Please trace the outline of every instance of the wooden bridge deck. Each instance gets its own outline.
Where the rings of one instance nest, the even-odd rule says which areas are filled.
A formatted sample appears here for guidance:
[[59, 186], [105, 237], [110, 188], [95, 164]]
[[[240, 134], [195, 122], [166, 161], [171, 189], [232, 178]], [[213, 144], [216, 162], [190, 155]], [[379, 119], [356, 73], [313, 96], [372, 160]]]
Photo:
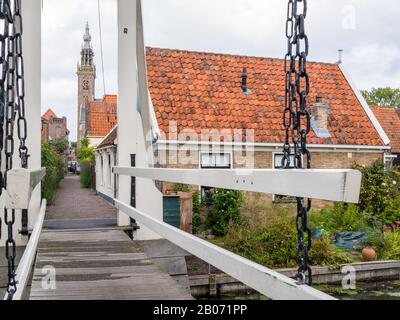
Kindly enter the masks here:
[[[35, 266], [30, 297], [31, 300], [165, 300], [184, 300], [193, 299], [191, 295], [186, 291], [174, 280], [155, 265], [149, 259], [129, 238], [125, 233], [117, 229], [89, 229], [85, 230], [74, 230], [42, 231], [37, 258]], [[56, 289], [45, 289], [42, 283], [48, 275], [41, 273], [49, 267], [56, 268]]]

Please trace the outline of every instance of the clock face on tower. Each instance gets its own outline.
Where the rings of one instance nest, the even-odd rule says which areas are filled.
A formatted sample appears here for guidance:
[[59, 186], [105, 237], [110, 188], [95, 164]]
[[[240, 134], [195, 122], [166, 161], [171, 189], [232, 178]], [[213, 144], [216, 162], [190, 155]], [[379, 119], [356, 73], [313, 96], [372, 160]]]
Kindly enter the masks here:
[[82, 83], [82, 89], [85, 90], [89, 90], [89, 81], [88, 80], [84, 80]]

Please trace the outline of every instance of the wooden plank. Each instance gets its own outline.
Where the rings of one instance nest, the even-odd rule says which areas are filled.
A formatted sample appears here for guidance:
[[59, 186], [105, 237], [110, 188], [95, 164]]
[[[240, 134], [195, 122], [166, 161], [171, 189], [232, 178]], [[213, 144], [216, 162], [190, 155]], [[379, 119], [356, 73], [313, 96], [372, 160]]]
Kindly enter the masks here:
[[[107, 229], [105, 230], [70, 230], [44, 231], [40, 239], [38, 254], [35, 266], [30, 299], [35, 300], [151, 300], [186, 300], [193, 299], [190, 294], [171, 277], [157, 266], [144, 254], [142, 249], [138, 247], [122, 231], [115, 229]], [[56, 289], [48, 290], [42, 286], [42, 282], [45, 276], [42, 272], [44, 266], [51, 266], [55, 268], [56, 274]]]
[[131, 176], [169, 182], [220, 188], [252, 192], [256, 192], [289, 196], [310, 198], [322, 200], [353, 203], [358, 203], [360, 192], [362, 175], [360, 171], [343, 169], [331, 170], [316, 169], [308, 170], [289, 170], [267, 169], [246, 169], [224, 170], [196, 169], [173, 169], [116, 167], [112, 169], [115, 174]]

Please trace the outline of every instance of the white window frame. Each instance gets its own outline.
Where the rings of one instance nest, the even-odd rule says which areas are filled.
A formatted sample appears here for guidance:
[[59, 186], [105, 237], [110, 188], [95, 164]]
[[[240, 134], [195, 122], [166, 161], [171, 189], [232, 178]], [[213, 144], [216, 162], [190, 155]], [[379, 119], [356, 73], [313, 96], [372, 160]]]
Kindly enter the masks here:
[[[213, 170], [213, 169], [217, 170], [218, 169], [232, 169], [234, 168], [233, 153], [234, 152], [199, 152], [199, 169], [208, 169]], [[219, 166], [211, 167], [203, 167], [202, 163], [203, 155], [229, 155], [229, 163], [230, 163], [229, 167], [217, 167]], [[201, 186], [199, 186], [199, 190], [201, 199], [203, 200], [204, 198], [203, 189], [207, 187]]]

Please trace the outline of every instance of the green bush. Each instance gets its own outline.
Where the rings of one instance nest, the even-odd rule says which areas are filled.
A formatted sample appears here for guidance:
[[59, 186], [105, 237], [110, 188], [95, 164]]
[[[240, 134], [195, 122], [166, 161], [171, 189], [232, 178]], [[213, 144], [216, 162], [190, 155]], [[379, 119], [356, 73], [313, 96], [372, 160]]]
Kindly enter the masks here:
[[383, 243], [382, 248], [380, 252], [378, 251], [379, 258], [383, 260], [400, 260], [400, 230], [398, 229], [397, 231], [389, 232], [384, 233], [383, 238]]
[[80, 177], [80, 182], [81, 188], [90, 188], [91, 186], [91, 167], [90, 162], [86, 161], [81, 161], [80, 166], [81, 164]]
[[350, 231], [348, 232], [357, 231], [369, 231], [371, 227], [368, 222], [365, 215], [361, 212], [358, 206], [350, 204], [351, 205], [347, 205], [343, 203], [337, 203], [332, 207], [328, 207], [316, 212], [310, 213], [309, 223], [311, 228], [315, 230], [318, 229], [323, 229], [331, 233], [339, 231]]
[[202, 222], [201, 220], [200, 213], [202, 205], [200, 197], [200, 192], [196, 191], [198, 192], [194, 192], [192, 196], [193, 202], [193, 215], [192, 228], [193, 234], [199, 234], [200, 232]]
[[223, 236], [227, 234], [228, 228], [230, 224], [239, 224], [241, 220], [240, 208], [243, 201], [243, 196], [241, 192], [237, 191], [222, 189], [216, 189], [213, 195], [213, 206], [212, 211], [207, 220], [207, 225], [212, 231], [214, 236]]
[[398, 185], [396, 179], [396, 171], [385, 172], [383, 166], [379, 161], [370, 167], [363, 167], [357, 166], [356, 169], [358, 169], [362, 172], [363, 176], [359, 207], [361, 212], [365, 211], [367, 212], [371, 212], [378, 215], [382, 213], [394, 197], [398, 196]]
[[46, 199], [49, 205], [54, 203], [55, 194], [60, 182], [64, 177], [64, 163], [61, 156], [54, 151], [50, 144], [46, 143], [42, 143], [42, 147], [41, 156], [42, 166], [46, 168], [46, 175], [42, 183], [42, 197]]
[[90, 147], [90, 140], [87, 138], [85, 138], [81, 140], [80, 144], [80, 148], [78, 152], [78, 158], [80, 161], [81, 170], [80, 171], [80, 183], [82, 188], [90, 188], [91, 186], [91, 167], [90, 165], [92, 161], [94, 161], [95, 156], [94, 155], [94, 147]]
[[393, 201], [389, 202], [385, 209], [384, 210], [380, 215], [380, 220], [387, 224], [392, 224], [397, 221], [400, 221], [400, 196], [397, 196]]
[[55, 152], [60, 155], [65, 154], [69, 147], [69, 143], [68, 140], [64, 139], [57, 139], [49, 142], [49, 144], [51, 148]]
[[[271, 268], [279, 268], [296, 267], [297, 263], [296, 252], [298, 239], [295, 224], [295, 219], [286, 214], [270, 216], [270, 218], [264, 225], [260, 225], [255, 228], [248, 228], [246, 224], [239, 226], [231, 226], [226, 237], [222, 238], [221, 245], [231, 251], [255, 262]], [[313, 246], [309, 254], [312, 265], [333, 266], [350, 261], [332, 244], [327, 236], [321, 238], [313, 240]]]
[[337, 267], [341, 264], [348, 263], [352, 263], [351, 259], [333, 245], [327, 233], [325, 233], [319, 238], [313, 240], [312, 248], [309, 253], [309, 260], [311, 265], [329, 266], [333, 267]]

